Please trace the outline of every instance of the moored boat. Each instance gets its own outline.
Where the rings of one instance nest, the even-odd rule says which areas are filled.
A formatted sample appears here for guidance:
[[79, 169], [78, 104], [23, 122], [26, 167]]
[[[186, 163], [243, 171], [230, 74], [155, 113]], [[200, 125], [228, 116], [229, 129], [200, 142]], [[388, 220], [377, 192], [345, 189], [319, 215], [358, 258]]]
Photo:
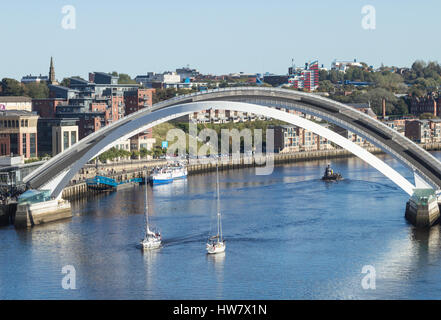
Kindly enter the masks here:
[[173, 181], [172, 169], [171, 171], [168, 167], [163, 167], [161, 168], [155, 168], [151, 176], [151, 180], [152, 184], [160, 184], [169, 183]]
[[174, 179], [181, 179], [186, 178], [188, 173], [187, 169], [185, 165], [178, 164], [178, 165], [170, 167], [169, 167], [171, 170], [173, 180]]
[[151, 182], [154, 184], [160, 184], [169, 183], [176, 179], [183, 179], [187, 177], [188, 172], [187, 167], [183, 164], [178, 163], [180, 164], [173, 165], [169, 165], [164, 167], [159, 167], [155, 168], [151, 176]]

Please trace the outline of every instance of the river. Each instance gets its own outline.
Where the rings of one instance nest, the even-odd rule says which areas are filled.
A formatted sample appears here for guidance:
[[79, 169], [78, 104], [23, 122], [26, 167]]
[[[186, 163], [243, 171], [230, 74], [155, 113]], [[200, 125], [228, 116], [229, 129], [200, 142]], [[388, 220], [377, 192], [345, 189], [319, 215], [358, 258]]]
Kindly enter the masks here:
[[[334, 183], [319, 181], [327, 161], [312, 161], [277, 166], [270, 176], [256, 176], [253, 168], [219, 172], [224, 236], [227, 242], [226, 255], [208, 256], [205, 252], [205, 242], [210, 231], [215, 229], [215, 173], [198, 174], [168, 185], [148, 187], [151, 221], [161, 229], [164, 246], [156, 251], [143, 253], [138, 244], [143, 236], [144, 224], [144, 186], [72, 202], [74, 218], [35, 227], [30, 230], [15, 230], [13, 226], [0, 228], [0, 299], [390, 299], [441, 299], [441, 238], [439, 225], [425, 231], [417, 231], [403, 219], [408, 195], [358, 158], [331, 160], [334, 170], [342, 173], [346, 180]], [[365, 265], [374, 266], [376, 274], [375, 289], [363, 289], [361, 283], [364, 276], [362, 270]], [[62, 287], [64, 265], [75, 268], [75, 290], [67, 290]], [[380, 156], [389, 164], [410, 179], [411, 173], [394, 160], [386, 156]]]

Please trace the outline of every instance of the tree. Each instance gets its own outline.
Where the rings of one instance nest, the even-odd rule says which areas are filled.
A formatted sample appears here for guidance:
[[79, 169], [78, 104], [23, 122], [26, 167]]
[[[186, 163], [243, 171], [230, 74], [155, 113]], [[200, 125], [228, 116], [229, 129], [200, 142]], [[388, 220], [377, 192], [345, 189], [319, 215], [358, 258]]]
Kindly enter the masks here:
[[140, 152], [141, 157], [145, 158], [146, 157], [148, 156], [146, 155], [151, 155], [152, 153], [153, 152], [149, 151], [145, 148], [141, 148], [139, 152]]
[[25, 95], [25, 88], [23, 84], [22, 84], [18, 81], [14, 79], [9, 78], [5, 78], [3, 79], [2, 80], [2, 85], [3, 91], [2, 89], [2, 94], [6, 96], [21, 96]]
[[131, 78], [128, 74], [120, 73], [119, 75], [118, 84], [137, 84], [137, 82]]
[[49, 90], [47, 85], [44, 81], [39, 83], [30, 83], [25, 85], [25, 95], [30, 97], [34, 99], [41, 99], [48, 98], [49, 96]]
[[70, 86], [70, 78], [63, 78], [63, 79], [60, 84], [61, 86], [68, 87]]
[[432, 119], [436, 117], [431, 113], [424, 113], [420, 115], [419, 118], [420, 119]]
[[331, 81], [329, 80], [324, 80], [319, 82], [319, 91], [324, 92], [330, 92], [334, 90], [334, 87]]
[[378, 87], [386, 89], [390, 91], [397, 92], [405, 92], [407, 87], [404, 84], [402, 76], [398, 74], [386, 71], [382, 73], [375, 73], [373, 80], [375, 84], [376, 87]]

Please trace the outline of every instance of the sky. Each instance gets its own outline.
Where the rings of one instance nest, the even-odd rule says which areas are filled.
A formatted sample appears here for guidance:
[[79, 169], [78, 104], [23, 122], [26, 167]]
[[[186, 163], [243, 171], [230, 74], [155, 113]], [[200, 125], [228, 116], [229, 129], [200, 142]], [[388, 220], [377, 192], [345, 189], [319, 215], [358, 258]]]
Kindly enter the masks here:
[[[287, 0], [224, 0], [220, 1], [180, 0], [155, 1], [147, 0], [26, 0], [0, 0], [0, 78], [9, 77], [18, 79], [27, 74], [48, 74], [50, 57], [54, 57], [56, 78], [61, 81], [64, 77], [79, 76], [87, 78], [88, 72], [98, 71], [127, 73], [133, 77], [151, 71], [157, 72], [170, 71], [188, 65], [203, 73], [224, 74], [235, 72], [286, 74], [292, 60], [298, 66], [315, 59], [328, 68], [334, 59], [363, 61], [376, 67], [381, 65], [410, 66], [417, 59], [441, 62], [441, 43], [439, 39], [441, 4], [440, 0], [361, 0]], [[375, 10], [375, 29], [363, 29], [361, 20], [366, 18], [361, 9], [367, 5], [373, 6]], [[66, 29], [61, 26], [67, 15], [61, 8], [70, 4], [75, 10], [75, 29]]]

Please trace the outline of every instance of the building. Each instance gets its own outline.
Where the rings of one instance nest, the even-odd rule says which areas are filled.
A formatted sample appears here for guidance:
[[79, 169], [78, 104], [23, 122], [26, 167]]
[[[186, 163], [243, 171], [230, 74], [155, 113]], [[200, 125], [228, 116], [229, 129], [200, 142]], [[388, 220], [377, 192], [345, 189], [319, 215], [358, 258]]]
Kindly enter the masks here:
[[89, 82], [92, 82], [96, 84], [106, 84], [117, 85], [119, 77], [108, 73], [100, 72], [96, 72], [92, 73], [89, 73]]
[[74, 89], [70, 88], [59, 85], [48, 85], [49, 91], [49, 97], [53, 99], [62, 99], [66, 100], [74, 98], [81, 93], [79, 92], [81, 91]]
[[[79, 138], [81, 139], [104, 126], [113, 123], [126, 115], [136, 111], [143, 107], [152, 105], [153, 91], [152, 89], [137, 90], [141, 87], [137, 84], [118, 84], [118, 77], [104, 72], [94, 72], [89, 74], [89, 81], [76, 77], [70, 79], [69, 89], [68, 87], [49, 85], [52, 99], [65, 99], [67, 103], [59, 103], [56, 107], [55, 117], [60, 118], [74, 118], [78, 119], [78, 124]], [[130, 104], [128, 110], [126, 110], [126, 103]]]
[[411, 121], [406, 121], [405, 126], [405, 136], [410, 139], [417, 143], [429, 143], [431, 140], [431, 131], [430, 124], [429, 120], [409, 120]]
[[309, 63], [305, 63], [305, 69], [303, 70], [300, 69], [294, 70], [294, 68], [290, 68], [289, 72], [291, 72], [290, 76], [288, 80], [288, 84], [298, 89], [303, 89], [307, 91], [313, 91], [319, 88], [319, 64], [317, 60], [316, 60]]
[[0, 155], [19, 155], [24, 157], [25, 159], [37, 157], [37, 127], [38, 115], [28, 111], [14, 110], [0, 111]]
[[354, 59], [353, 61], [340, 61], [334, 60], [331, 65], [331, 70], [335, 70], [344, 72], [348, 69], [346, 68], [355, 67], [361, 68], [364, 66], [360, 63], [356, 61], [358, 60]]
[[58, 83], [55, 78], [55, 73], [53, 61], [53, 59], [51, 56], [50, 63], [48, 84], [55, 85], [59, 84]]
[[47, 99], [32, 99], [32, 111], [37, 113], [40, 117], [47, 118], [54, 118], [56, 114], [56, 110], [57, 106], [62, 105], [67, 105], [68, 101], [66, 99], [60, 98], [49, 98]]
[[139, 134], [131, 138], [130, 139], [130, 149], [131, 151], [135, 150], [139, 150], [143, 149], [152, 150], [153, 146], [156, 141], [156, 139], [151, 137], [151, 133], [145, 133], [143, 134]]
[[53, 59], [51, 56], [50, 62], [50, 66], [48, 76], [42, 76], [41, 74], [38, 76], [27, 75], [22, 77], [21, 82], [21, 83], [25, 84], [34, 83], [45, 83], [55, 85], [59, 84], [58, 83], [55, 78], [55, 71], [54, 66]]
[[78, 125], [77, 126], [78, 119], [69, 119], [47, 118], [39, 118], [37, 127], [38, 145], [39, 156], [49, 155], [54, 156], [68, 148], [79, 140], [79, 136]]
[[303, 128], [292, 125], [282, 125], [278, 126], [270, 127], [270, 128], [274, 129], [274, 146], [275, 152], [283, 153], [292, 152], [306, 151], [323, 150], [333, 149], [332, 145], [328, 140], [309, 131]]
[[414, 115], [418, 116], [424, 113], [428, 113], [432, 114], [437, 117], [441, 116], [441, 113], [438, 107], [438, 105], [439, 107], [441, 102], [441, 98], [434, 94], [423, 97], [414, 97], [410, 98], [410, 108], [409, 112]]
[[441, 120], [437, 119], [431, 119], [429, 120], [407, 120], [405, 123], [405, 136], [410, 139], [417, 143], [441, 143]]
[[387, 126], [404, 135], [405, 135], [405, 124], [408, 119], [395, 119], [393, 120], [388, 120], [383, 122], [387, 125]]
[[[153, 103], [153, 94], [155, 91], [155, 89], [143, 89], [139, 88], [136, 90], [128, 91], [124, 92], [124, 97], [125, 109], [126, 115], [136, 112], [144, 108], [152, 107]], [[152, 127], [144, 132], [134, 136], [130, 138], [130, 150], [139, 150], [142, 148], [146, 148], [147, 150], [151, 150], [155, 141], [153, 137]]]
[[176, 69], [176, 73], [180, 76], [181, 81], [185, 81], [185, 79], [189, 79], [192, 81], [201, 76], [200, 72], [198, 70], [194, 69], [192, 69], [187, 66], [187, 67], [180, 68]]
[[126, 115], [136, 112], [144, 108], [153, 106], [153, 95], [156, 89], [144, 89], [138, 88], [134, 90], [124, 92], [125, 114]]
[[149, 88], [164, 88], [181, 83], [181, 76], [176, 72], [166, 72], [159, 74], [153, 72], [149, 72], [145, 75], [139, 75], [134, 78], [136, 82], [144, 87]]
[[32, 110], [32, 99], [28, 97], [22, 96], [0, 96], [0, 111], [9, 110], [18, 110], [31, 112]]
[[41, 74], [38, 76], [33, 76], [31, 75], [23, 76], [21, 80], [21, 83], [25, 84], [34, 83], [46, 83], [49, 81], [49, 77], [47, 76], [42, 76]]

